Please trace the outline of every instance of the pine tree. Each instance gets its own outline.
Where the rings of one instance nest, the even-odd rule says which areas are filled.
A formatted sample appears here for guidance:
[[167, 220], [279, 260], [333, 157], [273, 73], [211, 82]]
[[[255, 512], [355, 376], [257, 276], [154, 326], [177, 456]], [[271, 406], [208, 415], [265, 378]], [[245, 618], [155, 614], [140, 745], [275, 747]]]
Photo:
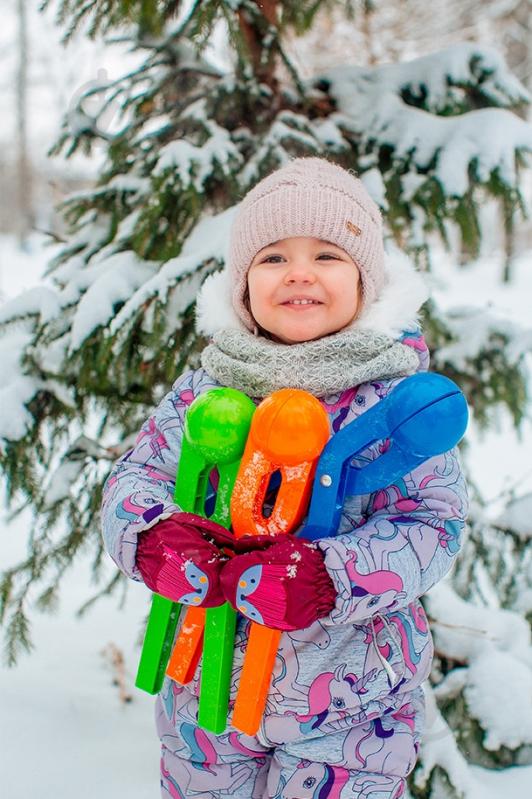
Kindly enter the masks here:
[[[99, 589], [86, 603], [125, 587], [120, 575], [101, 580], [104, 553], [97, 521], [102, 483], [116, 457], [129, 449], [142, 422], [183, 367], [196, 365], [203, 343], [194, 332], [194, 300], [204, 278], [223, 265], [231, 216], [241, 197], [262, 177], [294, 156], [320, 154], [356, 171], [384, 212], [389, 240], [417, 259], [421, 268], [430, 268], [430, 246], [438, 236], [448, 244], [450, 230], [457, 228], [468, 252], [477, 253], [480, 242], [479, 212], [487, 197], [499, 199], [503, 215], [523, 209], [518, 172], [532, 146], [532, 129], [511, 110], [529, 99], [498, 53], [473, 44], [456, 45], [433, 55], [393, 65], [339, 66], [309, 78], [300, 76], [289, 51], [292, 38], [310, 30], [322, 3], [239, 0], [206, 0], [185, 5], [177, 0], [58, 0], [58, 14], [69, 35], [83, 26], [93, 37], [118, 30], [144, 58], [139, 68], [114, 81], [88, 89], [67, 119], [55, 152], [68, 155], [105, 145], [106, 161], [97, 185], [64, 201], [69, 240], [48, 268], [46, 283], [0, 308], [0, 347], [5, 356], [1, 462], [11, 503], [33, 508], [35, 520], [25, 561], [4, 574], [0, 586], [0, 617], [4, 621], [7, 662], [30, 646], [28, 610], [30, 585], [38, 608], [54, 608], [62, 577], [79, 553], [90, 558]], [[527, 648], [522, 607], [517, 604], [517, 581], [526, 584], [526, 571], [518, 565], [520, 540], [512, 526], [490, 534], [480, 499], [472, 515], [471, 536], [453, 583], [437, 588], [426, 603], [436, 626], [437, 655], [434, 671], [434, 715], [448, 735], [445, 758], [430, 738], [411, 785], [415, 796], [467, 797], [469, 779], [465, 757], [494, 766], [531, 761], [526, 728], [519, 739], [498, 736], [479, 712], [473, 689], [479, 670], [478, 652], [455, 645], [458, 622], [467, 608], [474, 627], [485, 614], [510, 613], [522, 652]], [[426, 312], [425, 325], [435, 367], [460, 383], [480, 426], [489, 427], [495, 408], [506, 407], [519, 426], [527, 403], [524, 356], [532, 343], [516, 325], [460, 308], [445, 313], [432, 302]], [[224, 25], [231, 48], [231, 66], [225, 70], [209, 61], [208, 46], [217, 25]], [[357, 25], [355, 4], [328, 2], [342, 10]], [[109, 108], [119, 109], [119, 120], [109, 129]], [[488, 612], [481, 581], [492, 585]], [[501, 571], [509, 577], [498, 597]]]

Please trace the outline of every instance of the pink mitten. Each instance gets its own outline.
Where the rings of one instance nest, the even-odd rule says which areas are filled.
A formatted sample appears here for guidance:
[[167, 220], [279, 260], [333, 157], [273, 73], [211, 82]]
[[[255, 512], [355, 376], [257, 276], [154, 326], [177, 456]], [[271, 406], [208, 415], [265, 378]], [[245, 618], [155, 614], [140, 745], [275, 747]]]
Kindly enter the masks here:
[[220, 587], [219, 578], [221, 568], [228, 556], [222, 549], [232, 546], [233, 536], [222, 527], [194, 514], [178, 513], [158, 523], [139, 536], [136, 561], [144, 581], [151, 590], [173, 601], [188, 605], [210, 607], [222, 604], [225, 600]]
[[315, 544], [289, 535], [273, 537], [271, 546], [263, 550], [237, 555], [223, 566], [220, 579], [224, 595], [234, 608], [253, 621], [281, 630], [303, 629], [330, 612], [335, 604], [336, 591], [324, 564], [323, 555]]

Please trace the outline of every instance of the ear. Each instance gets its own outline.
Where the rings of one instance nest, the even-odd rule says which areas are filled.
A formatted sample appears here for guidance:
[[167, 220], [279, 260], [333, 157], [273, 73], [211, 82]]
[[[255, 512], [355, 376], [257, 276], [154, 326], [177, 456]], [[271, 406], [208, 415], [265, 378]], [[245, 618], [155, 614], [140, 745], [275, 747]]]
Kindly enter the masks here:
[[409, 258], [397, 250], [386, 256], [385, 267], [386, 281], [380, 296], [349, 326], [353, 329], [369, 329], [387, 334], [395, 338], [403, 331], [415, 328], [419, 323], [419, 311], [429, 295], [428, 286], [424, 277], [414, 266]]
[[232, 287], [228, 269], [224, 268], [208, 276], [201, 287], [197, 297], [196, 308], [196, 329], [199, 334], [210, 337], [220, 330], [226, 328], [233, 328], [246, 330], [244, 324], [240, 321], [233, 308], [232, 301]]

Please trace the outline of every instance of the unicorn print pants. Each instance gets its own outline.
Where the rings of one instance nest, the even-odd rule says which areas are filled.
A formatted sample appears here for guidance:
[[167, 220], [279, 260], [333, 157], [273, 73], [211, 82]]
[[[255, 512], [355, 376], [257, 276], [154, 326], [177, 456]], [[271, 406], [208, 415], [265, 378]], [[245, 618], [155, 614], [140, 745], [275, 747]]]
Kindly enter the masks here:
[[326, 723], [327, 732], [319, 728], [288, 742], [282, 740], [283, 716], [266, 716], [257, 735], [250, 737], [231, 729], [220, 735], [215, 735], [197, 727], [197, 698], [186, 689], [168, 680], [157, 702], [157, 725], [162, 745], [161, 768], [161, 790], [163, 799], [216, 799], [226, 797], [237, 799], [398, 799], [405, 794], [407, 776], [415, 765], [424, 718], [424, 700], [421, 688], [397, 697], [396, 705], [387, 708], [382, 715], [371, 714], [360, 723], [360, 714]]

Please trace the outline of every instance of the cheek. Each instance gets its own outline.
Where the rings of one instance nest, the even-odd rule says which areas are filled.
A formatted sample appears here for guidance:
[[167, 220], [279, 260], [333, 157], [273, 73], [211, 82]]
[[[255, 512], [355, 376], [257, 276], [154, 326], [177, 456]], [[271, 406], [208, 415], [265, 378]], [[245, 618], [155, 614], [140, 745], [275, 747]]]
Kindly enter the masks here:
[[271, 299], [275, 286], [275, 279], [269, 272], [258, 270], [248, 275], [248, 288], [250, 304], [257, 306], [262, 305], [266, 305]]
[[341, 309], [342, 314], [353, 317], [357, 312], [360, 306], [361, 300], [361, 285], [359, 281], [353, 280], [351, 274], [349, 278], [338, 281], [335, 287], [337, 301], [339, 309]]

